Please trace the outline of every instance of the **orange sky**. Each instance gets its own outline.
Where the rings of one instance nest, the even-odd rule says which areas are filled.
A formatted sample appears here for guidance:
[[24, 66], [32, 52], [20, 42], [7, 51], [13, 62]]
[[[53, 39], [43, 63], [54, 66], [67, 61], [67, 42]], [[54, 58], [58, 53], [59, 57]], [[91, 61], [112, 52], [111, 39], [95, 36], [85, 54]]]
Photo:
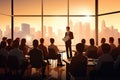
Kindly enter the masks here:
[[[37, 15], [41, 14], [41, 8], [40, 3], [41, 5], [41, 0], [14, 0], [14, 11], [16, 15], [20, 14]], [[84, 14], [88, 15], [90, 14], [94, 14], [94, 8], [95, 10], [94, 2], [96, 0], [70, 0], [70, 15], [79, 15]], [[53, 15], [55, 14], [60, 15], [66, 15], [67, 13], [67, 0], [43, 0], [44, 2], [44, 15], [48, 15], [46, 14]], [[119, 9], [120, 4], [120, 0], [114, 0], [114, 3], [113, 0], [99, 0], [99, 13], [104, 13], [114, 11], [118, 11]], [[120, 32], [120, 22], [119, 24], [120, 18], [120, 14], [118, 14], [112, 15], [114, 14], [110, 15], [99, 17], [99, 27], [102, 27], [100, 26], [103, 19], [106, 21], [106, 25], [109, 26], [114, 25]], [[15, 18], [15, 26], [20, 26], [21, 23], [25, 22], [31, 24], [32, 28], [33, 27], [39, 28], [37, 27], [42, 25], [40, 25], [41, 19], [39, 18]], [[0, 0], [0, 13], [6, 14], [10, 14], [10, 0]], [[59, 22], [65, 20], [64, 17], [61, 19], [60, 20], [56, 18], [48, 18], [46, 17], [44, 21], [45, 21], [44, 24], [47, 25], [53, 26], [54, 24], [54, 27], [57, 27], [57, 23], [55, 26], [54, 23], [56, 20], [58, 24], [58, 25], [62, 26], [65, 25], [66, 27], [66, 21], [65, 24]], [[10, 17], [5, 16], [1, 15], [3, 16], [0, 15], [0, 27], [3, 28], [3, 26], [8, 25], [10, 25]], [[94, 21], [93, 17], [91, 22], [90, 20], [91, 25], [94, 25]], [[73, 22], [75, 22], [74, 18], [73, 20], [72, 18]]]

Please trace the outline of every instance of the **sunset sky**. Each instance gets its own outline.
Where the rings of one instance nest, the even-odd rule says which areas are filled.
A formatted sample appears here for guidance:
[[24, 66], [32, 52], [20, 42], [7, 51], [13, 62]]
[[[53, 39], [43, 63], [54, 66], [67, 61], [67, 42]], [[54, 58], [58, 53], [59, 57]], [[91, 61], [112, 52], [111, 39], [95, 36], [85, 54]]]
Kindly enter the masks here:
[[[70, 20], [74, 22], [75, 23], [79, 21], [81, 21], [86, 22], [84, 21], [90, 22], [91, 26], [91, 28], [95, 29], [94, 22], [94, 17], [90, 18], [89, 15], [94, 15], [95, 11], [94, 12], [95, 6], [95, 0], [69, 0], [69, 14], [72, 15], [88, 15], [88, 17], [83, 18], [79, 17], [80, 18], [70, 17]], [[17, 15], [41, 15], [41, 0], [14, 0], [14, 14]], [[44, 1], [43, 12], [44, 15], [67, 15], [67, 0], [42, 0]], [[10, 1], [12, 0], [0, 0], [0, 24], [0, 28], [3, 29], [6, 25], [10, 25], [10, 17], [5, 15], [11, 15], [10, 14]], [[120, 0], [114, 0], [114, 3], [113, 0], [99, 0], [99, 14], [105, 13], [109, 12], [118, 11], [120, 10]], [[118, 13], [119, 14], [115, 14], [103, 16], [99, 17], [99, 27], [100, 29], [102, 20], [105, 20], [107, 26], [110, 27], [112, 24], [117, 30], [118, 28], [120, 33], [120, 14]], [[41, 26], [41, 18], [37, 17], [15, 17], [15, 26], [20, 26], [22, 22], [23, 23], [28, 23], [32, 26], [30, 27], [36, 27], [37, 30], [41, 29], [41, 28], [37, 26]], [[44, 25], [48, 26], [52, 26], [56, 29], [60, 26], [61, 26], [66, 27], [67, 23], [67, 18], [65, 17], [45, 17], [44, 20]], [[1, 15], [1, 14], [6, 14], [4, 15]], [[62, 27], [60, 28], [63, 29]]]

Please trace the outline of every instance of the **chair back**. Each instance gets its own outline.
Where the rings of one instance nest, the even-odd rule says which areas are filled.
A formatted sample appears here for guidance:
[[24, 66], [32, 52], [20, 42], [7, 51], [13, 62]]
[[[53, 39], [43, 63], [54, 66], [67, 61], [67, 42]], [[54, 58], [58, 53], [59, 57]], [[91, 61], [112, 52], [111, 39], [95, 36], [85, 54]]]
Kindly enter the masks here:
[[42, 55], [38, 53], [38, 55], [36, 52], [35, 54], [31, 54], [30, 57], [30, 63], [32, 66], [32, 67], [36, 68], [40, 68], [42, 66], [42, 62], [43, 62], [41, 59]]
[[58, 59], [56, 57], [56, 53], [54, 49], [52, 48], [48, 48], [48, 51], [51, 59]]

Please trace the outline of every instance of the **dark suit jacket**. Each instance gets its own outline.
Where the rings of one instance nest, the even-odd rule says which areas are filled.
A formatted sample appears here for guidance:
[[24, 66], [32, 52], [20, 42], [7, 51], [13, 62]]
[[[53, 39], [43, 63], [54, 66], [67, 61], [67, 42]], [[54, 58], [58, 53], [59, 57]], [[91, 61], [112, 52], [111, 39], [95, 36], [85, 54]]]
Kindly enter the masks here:
[[85, 76], [86, 75], [87, 61], [87, 57], [86, 57], [82, 55], [80, 54], [82, 53], [77, 53], [77, 55], [73, 57], [72, 58], [71, 62], [69, 66], [69, 70], [72, 75], [75, 76], [80, 75], [81, 76]]
[[[70, 45], [71, 43], [71, 39], [75, 38], [74, 37], [73, 34], [74, 33], [70, 31], [69, 34], [70, 39], [64, 43], [67, 45]], [[67, 31], [65, 34], [65, 38], [67, 35]]]

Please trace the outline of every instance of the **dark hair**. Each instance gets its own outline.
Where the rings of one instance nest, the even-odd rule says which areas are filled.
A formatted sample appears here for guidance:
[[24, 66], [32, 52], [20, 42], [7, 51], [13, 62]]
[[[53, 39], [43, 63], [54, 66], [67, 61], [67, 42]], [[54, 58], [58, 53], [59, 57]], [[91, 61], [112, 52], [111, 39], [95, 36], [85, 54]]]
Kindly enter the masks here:
[[87, 40], [83, 39], [82, 38], [81, 43], [85, 44], [87, 42], [85, 41]]
[[13, 40], [11, 39], [7, 39], [7, 43], [10, 45]]
[[69, 25], [68, 27], [67, 25], [66, 29], [70, 29]]
[[36, 39], [33, 40], [33, 45], [34, 47], [38, 47], [38, 40]]
[[109, 37], [109, 42], [113, 43], [114, 42], [114, 38], [113, 37]]
[[110, 49], [110, 45], [107, 43], [103, 44], [101, 46], [103, 53], [109, 53], [111, 48]]
[[51, 45], [52, 44], [54, 43], [54, 38], [50, 38]]
[[2, 39], [3, 41], [7, 40], [7, 37], [3, 37]]
[[44, 43], [44, 39], [42, 38], [40, 38], [40, 43]]
[[76, 43], [76, 50], [79, 52], [83, 52], [84, 48], [84, 45], [82, 43], [78, 43], [77, 45]]
[[94, 45], [94, 39], [92, 37], [90, 40], [90, 44], [93, 45]]
[[104, 39], [103, 37], [101, 40], [102, 43], [105, 43], [106, 41], [105, 37]]
[[1, 41], [0, 47], [3, 48], [7, 47], [6, 46], [6, 42], [5, 41]]
[[18, 48], [19, 46], [19, 41], [18, 40], [14, 40], [13, 42], [13, 46], [14, 48]]
[[21, 43], [21, 45], [24, 45], [26, 43], [26, 39], [24, 38], [22, 38]]

